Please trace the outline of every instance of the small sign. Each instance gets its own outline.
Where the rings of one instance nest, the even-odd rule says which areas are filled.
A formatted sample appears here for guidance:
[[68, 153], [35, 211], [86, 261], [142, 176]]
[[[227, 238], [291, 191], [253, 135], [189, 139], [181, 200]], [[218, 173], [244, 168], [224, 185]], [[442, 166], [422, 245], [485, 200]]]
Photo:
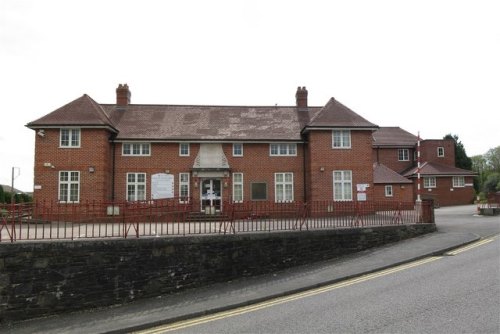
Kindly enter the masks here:
[[174, 198], [174, 174], [159, 173], [151, 175], [151, 199], [157, 199]]
[[367, 196], [365, 192], [358, 192], [357, 195], [357, 201], [365, 201], [367, 200]]
[[360, 192], [366, 192], [366, 190], [369, 186], [369, 184], [357, 184], [357, 191]]
[[34, 190], [41, 190], [42, 188], [42, 186], [40, 185], [34, 185]]

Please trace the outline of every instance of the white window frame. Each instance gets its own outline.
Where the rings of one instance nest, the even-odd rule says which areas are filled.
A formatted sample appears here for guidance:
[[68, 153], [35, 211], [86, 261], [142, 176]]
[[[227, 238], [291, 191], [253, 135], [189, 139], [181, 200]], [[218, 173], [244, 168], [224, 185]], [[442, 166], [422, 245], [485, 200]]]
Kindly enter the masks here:
[[150, 143], [123, 143], [122, 146], [122, 155], [125, 156], [150, 156], [151, 154], [151, 147]]
[[232, 149], [232, 153], [233, 157], [243, 157], [243, 143], [233, 143]]
[[[244, 178], [243, 173], [233, 173], [232, 181], [233, 179], [232, 186], [233, 187], [232, 192], [233, 202], [238, 203], [239, 203], [243, 202], [244, 198], [244, 184], [243, 182]], [[237, 176], [241, 178], [238, 180], [236, 179]]]
[[352, 170], [334, 170], [332, 175], [333, 179], [333, 201], [352, 201], [353, 197], [352, 180]]
[[445, 152], [444, 147], [437, 147], [437, 156], [439, 157], [443, 157], [445, 156]]
[[426, 188], [436, 188], [436, 183], [437, 185], [436, 178], [437, 177], [423, 177], [423, 187]]
[[297, 144], [295, 143], [271, 143], [269, 146], [269, 151], [270, 156], [297, 156]]
[[[80, 171], [59, 171], [58, 190], [58, 201], [61, 203], [80, 203]], [[76, 194], [72, 193], [75, 189], [76, 185]], [[66, 177], [63, 180], [63, 175]]]
[[385, 197], [393, 197], [394, 195], [393, 190], [393, 186], [391, 185], [385, 185]]
[[465, 177], [463, 176], [453, 176], [452, 181], [453, 188], [461, 188], [465, 187]]
[[182, 203], [189, 203], [190, 193], [190, 173], [179, 173], [179, 202]]
[[283, 172], [279, 173], [275, 173], [275, 203], [286, 203], [294, 201], [294, 177], [293, 172]]
[[[59, 147], [62, 148], [80, 148], [81, 146], [81, 129], [79, 128], [61, 128], [60, 130], [60, 134]], [[65, 137], [64, 133], [67, 133], [67, 140]]]
[[[139, 172], [137, 173], [126, 173], [126, 197], [127, 201], [145, 201], [147, 192], [147, 184], [146, 179], [147, 181], [146, 173]], [[133, 189], [133, 198], [130, 197], [129, 189]], [[139, 181], [139, 176], [143, 177], [143, 181]], [[134, 180], [130, 180], [130, 176], [134, 176]]]
[[398, 161], [409, 161], [409, 149], [398, 149]]
[[[186, 157], [190, 156], [190, 143], [179, 143], [179, 156], [183, 156]], [[186, 151], [188, 152], [183, 152]]]
[[351, 130], [332, 130], [332, 148], [335, 149], [349, 149], [352, 147], [351, 144]]

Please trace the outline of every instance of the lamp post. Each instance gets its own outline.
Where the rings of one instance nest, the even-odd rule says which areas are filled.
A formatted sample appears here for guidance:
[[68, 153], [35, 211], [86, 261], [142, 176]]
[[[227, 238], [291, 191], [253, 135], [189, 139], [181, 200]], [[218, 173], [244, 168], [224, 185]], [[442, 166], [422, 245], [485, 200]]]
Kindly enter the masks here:
[[[18, 167], [12, 167], [11, 187], [11, 204], [13, 204], [15, 203], [15, 199], [14, 182], [15, 178], [17, 178], [20, 174], [20, 168]], [[15, 175], [15, 172], [17, 168], [17, 175]]]

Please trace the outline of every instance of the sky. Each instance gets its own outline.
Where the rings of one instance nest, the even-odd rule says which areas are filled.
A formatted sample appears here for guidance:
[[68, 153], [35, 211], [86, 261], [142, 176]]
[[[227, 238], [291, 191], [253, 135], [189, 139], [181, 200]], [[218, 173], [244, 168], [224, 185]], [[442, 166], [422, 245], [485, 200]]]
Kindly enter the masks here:
[[410, 1], [400, 0], [300, 1], [186, 0], [182, 1], [154, 0], [0, 0], [0, 184], [11, 185], [12, 167], [16, 167], [14, 187], [32, 192], [35, 132], [24, 126], [85, 94], [99, 103], [115, 103], [115, 90], [119, 83], [128, 83], [132, 94], [130, 102], [142, 104], [241, 105], [294, 105], [297, 86], [307, 86], [309, 105], [322, 106], [333, 97], [369, 121], [380, 126], [398, 126], [425, 139], [439, 139], [448, 134], [458, 135], [469, 156], [481, 155], [500, 144], [500, 0], [428, 0]]

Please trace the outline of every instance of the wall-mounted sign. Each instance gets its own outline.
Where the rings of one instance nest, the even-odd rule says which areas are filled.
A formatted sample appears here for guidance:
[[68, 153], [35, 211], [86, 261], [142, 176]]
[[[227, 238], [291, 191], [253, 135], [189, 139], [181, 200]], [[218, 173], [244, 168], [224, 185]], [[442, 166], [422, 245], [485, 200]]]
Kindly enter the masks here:
[[151, 199], [157, 199], [174, 198], [174, 174], [159, 173], [151, 175]]

